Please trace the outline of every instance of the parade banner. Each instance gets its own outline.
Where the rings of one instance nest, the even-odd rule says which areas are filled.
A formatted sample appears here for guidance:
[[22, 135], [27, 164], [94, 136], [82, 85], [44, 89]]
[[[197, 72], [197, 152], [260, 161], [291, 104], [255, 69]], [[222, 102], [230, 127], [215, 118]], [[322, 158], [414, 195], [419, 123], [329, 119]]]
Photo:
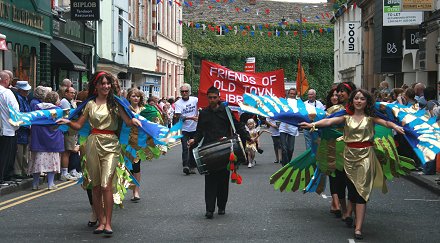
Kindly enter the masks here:
[[236, 72], [218, 64], [206, 61], [203, 60], [200, 77], [200, 83], [198, 95], [199, 102], [198, 105], [203, 108], [208, 106], [207, 91], [212, 85], [220, 90], [220, 97], [222, 101], [225, 101], [234, 106], [238, 106], [238, 102], [243, 102], [243, 94], [246, 93], [255, 94], [260, 96], [269, 95], [280, 97], [285, 97], [284, 78], [284, 72], [282, 69], [269, 72], [257, 73]]

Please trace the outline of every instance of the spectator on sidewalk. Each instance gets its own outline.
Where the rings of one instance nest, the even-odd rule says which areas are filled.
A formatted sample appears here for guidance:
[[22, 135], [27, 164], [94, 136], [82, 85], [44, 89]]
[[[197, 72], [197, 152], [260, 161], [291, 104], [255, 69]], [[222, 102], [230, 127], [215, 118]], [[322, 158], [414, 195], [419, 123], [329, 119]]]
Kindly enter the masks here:
[[30, 105], [31, 111], [35, 111], [37, 108], [37, 104], [42, 103], [45, 97], [51, 90], [51, 88], [43, 86], [37, 86], [35, 89], [33, 96], [32, 100], [31, 98]]
[[277, 121], [270, 118], [266, 118], [266, 122], [265, 122], [268, 127], [268, 130], [271, 134], [275, 155], [276, 161], [275, 159], [274, 163], [280, 163], [282, 156], [282, 151], [280, 141], [280, 134], [279, 130], [280, 122]]
[[19, 107], [17, 100], [12, 91], [8, 88], [10, 84], [11, 79], [7, 72], [3, 71], [0, 71], [0, 155], [1, 153], [0, 162], [0, 186], [7, 186], [9, 185], [6, 181], [10, 180], [12, 172], [11, 168], [14, 163], [17, 149], [17, 142], [15, 132], [19, 128], [12, 126], [9, 122], [9, 106], [18, 111]]
[[424, 91], [426, 87], [423, 83], [418, 83], [414, 86], [415, 98], [414, 98], [419, 104], [419, 108], [422, 109], [426, 106], [427, 102], [427, 100], [424, 96]]
[[[282, 151], [282, 158], [281, 162], [283, 166], [290, 162], [294, 152], [295, 140], [295, 136], [299, 136], [298, 127], [282, 122], [281, 123], [279, 127], [280, 135], [280, 140]], [[297, 102], [296, 98], [297, 94], [297, 90], [294, 88], [290, 88], [287, 95], [287, 101], [288, 103], [293, 105]]]
[[[65, 151], [61, 153], [61, 175], [60, 179], [63, 181], [71, 180], [75, 181], [79, 179], [81, 176], [74, 167], [70, 172], [68, 171], [69, 167], [69, 159], [72, 152], [75, 148], [78, 140], [78, 132], [70, 128], [64, 133], [64, 147]], [[74, 99], [76, 92], [73, 87], [66, 87], [64, 91], [63, 99], [59, 102], [62, 109], [72, 109], [76, 108], [76, 103]]]
[[[41, 173], [47, 173], [48, 183], [48, 189], [53, 190], [57, 188], [54, 182], [54, 178], [55, 174], [60, 172], [60, 166], [61, 154], [64, 150], [64, 139], [62, 131], [58, 129], [58, 126], [48, 126], [32, 125], [31, 132], [31, 141], [30, 145], [31, 157], [29, 165], [29, 174], [33, 174], [33, 179], [32, 190], [39, 190], [39, 178]], [[46, 96], [43, 103], [37, 104], [37, 110], [59, 109], [59, 97], [56, 91], [51, 91]]]
[[198, 119], [198, 97], [190, 96], [191, 92], [191, 86], [185, 83], [180, 87], [180, 91], [182, 98], [175, 103], [175, 109], [173, 121], [174, 124], [178, 122], [180, 118], [183, 120], [182, 133], [183, 137], [181, 138], [182, 152], [182, 158], [183, 172], [187, 175], [191, 174], [195, 174], [196, 163], [192, 152], [192, 148], [188, 148], [187, 144], [189, 140], [194, 138], [196, 131]]
[[[316, 92], [314, 89], [310, 89], [308, 92], [308, 100], [304, 103], [309, 106], [310, 106], [324, 110], [325, 108], [323, 104], [318, 100], [316, 100]], [[304, 130], [303, 132], [304, 134], [306, 149], [308, 149], [312, 147], [313, 141], [312, 136], [309, 130]]]
[[64, 78], [59, 87], [58, 94], [60, 98], [64, 97], [65, 90], [70, 87], [72, 87], [72, 83], [70, 79], [66, 78]]
[[[17, 179], [23, 179], [27, 177], [28, 165], [29, 146], [30, 132], [30, 126], [22, 126], [16, 131], [17, 141], [17, 151], [16, 158], [14, 166], [14, 177]], [[19, 105], [20, 112], [30, 112], [31, 110], [30, 103], [28, 97], [30, 91], [32, 87], [29, 85], [28, 81], [17, 81], [16, 85], [17, 93], [16, 97]]]

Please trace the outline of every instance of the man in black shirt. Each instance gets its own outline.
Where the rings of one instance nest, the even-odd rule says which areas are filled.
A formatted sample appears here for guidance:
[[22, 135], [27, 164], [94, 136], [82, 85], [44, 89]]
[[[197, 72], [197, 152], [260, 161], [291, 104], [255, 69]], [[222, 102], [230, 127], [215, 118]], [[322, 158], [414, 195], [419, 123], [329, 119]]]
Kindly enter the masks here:
[[[203, 137], [204, 139], [203, 144], [206, 144], [224, 139], [231, 136], [231, 125], [226, 110], [228, 108], [221, 104], [219, 94], [219, 89], [212, 87], [207, 90], [207, 95], [209, 102], [209, 106], [200, 112], [196, 132], [193, 139], [188, 140], [188, 146], [192, 146], [199, 143]], [[228, 197], [229, 179], [230, 174], [225, 165], [224, 169], [205, 175], [205, 189], [206, 217], [211, 219], [215, 210], [215, 205], [217, 200], [218, 214], [220, 215], [224, 215]], [[249, 134], [245, 129], [243, 125], [233, 118], [234, 125], [240, 135], [241, 139], [250, 140]]]

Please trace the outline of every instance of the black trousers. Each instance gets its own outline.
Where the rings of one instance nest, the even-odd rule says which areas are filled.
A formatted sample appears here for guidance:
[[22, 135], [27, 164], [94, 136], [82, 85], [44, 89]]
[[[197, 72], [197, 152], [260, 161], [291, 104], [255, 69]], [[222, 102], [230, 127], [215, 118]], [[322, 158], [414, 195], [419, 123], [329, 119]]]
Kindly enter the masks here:
[[346, 195], [347, 181], [348, 179], [346, 175], [345, 171], [343, 171], [335, 170], [335, 177], [329, 176], [330, 186], [330, 191], [332, 195], [335, 194], [337, 194], [339, 199], [344, 199], [345, 201]]
[[226, 169], [221, 170], [205, 176], [205, 195], [206, 211], [210, 212], [214, 212], [216, 203], [217, 201], [217, 207], [222, 210], [226, 209], [226, 205], [228, 198], [229, 182], [229, 178], [230, 172]]
[[183, 167], [195, 168], [196, 166], [196, 164], [193, 153], [193, 148], [188, 148], [187, 145], [188, 140], [194, 138], [195, 132], [190, 132], [182, 131], [182, 133], [183, 137], [181, 138], [182, 152], [182, 161]]
[[0, 136], [0, 181], [9, 180], [11, 177], [12, 172], [13, 174], [13, 168], [17, 151], [17, 141], [16, 136]]

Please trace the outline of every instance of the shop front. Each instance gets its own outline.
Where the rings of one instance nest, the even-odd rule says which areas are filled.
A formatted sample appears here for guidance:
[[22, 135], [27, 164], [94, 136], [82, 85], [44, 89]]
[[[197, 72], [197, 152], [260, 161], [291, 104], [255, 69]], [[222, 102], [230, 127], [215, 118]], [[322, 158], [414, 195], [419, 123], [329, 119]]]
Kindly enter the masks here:
[[80, 90], [86, 88], [88, 80], [93, 69], [93, 57], [95, 41], [93, 24], [82, 21], [76, 21], [70, 20], [70, 12], [65, 12], [53, 18], [53, 39], [51, 43], [52, 50], [51, 55], [52, 64], [51, 69], [52, 76], [51, 81], [51, 85], [54, 89], [58, 89], [61, 81], [66, 78], [71, 80], [75, 89]]
[[2, 69], [11, 70], [18, 79], [28, 81], [34, 87], [37, 85], [50, 85], [50, 50], [51, 30], [52, 26], [51, 21], [51, 10], [50, 1], [41, 1], [23, 0], [19, 1], [7, 0], [2, 0], [0, 3], [0, 32], [5, 38], [6, 47], [2, 49], [1, 59], [1, 65]]

